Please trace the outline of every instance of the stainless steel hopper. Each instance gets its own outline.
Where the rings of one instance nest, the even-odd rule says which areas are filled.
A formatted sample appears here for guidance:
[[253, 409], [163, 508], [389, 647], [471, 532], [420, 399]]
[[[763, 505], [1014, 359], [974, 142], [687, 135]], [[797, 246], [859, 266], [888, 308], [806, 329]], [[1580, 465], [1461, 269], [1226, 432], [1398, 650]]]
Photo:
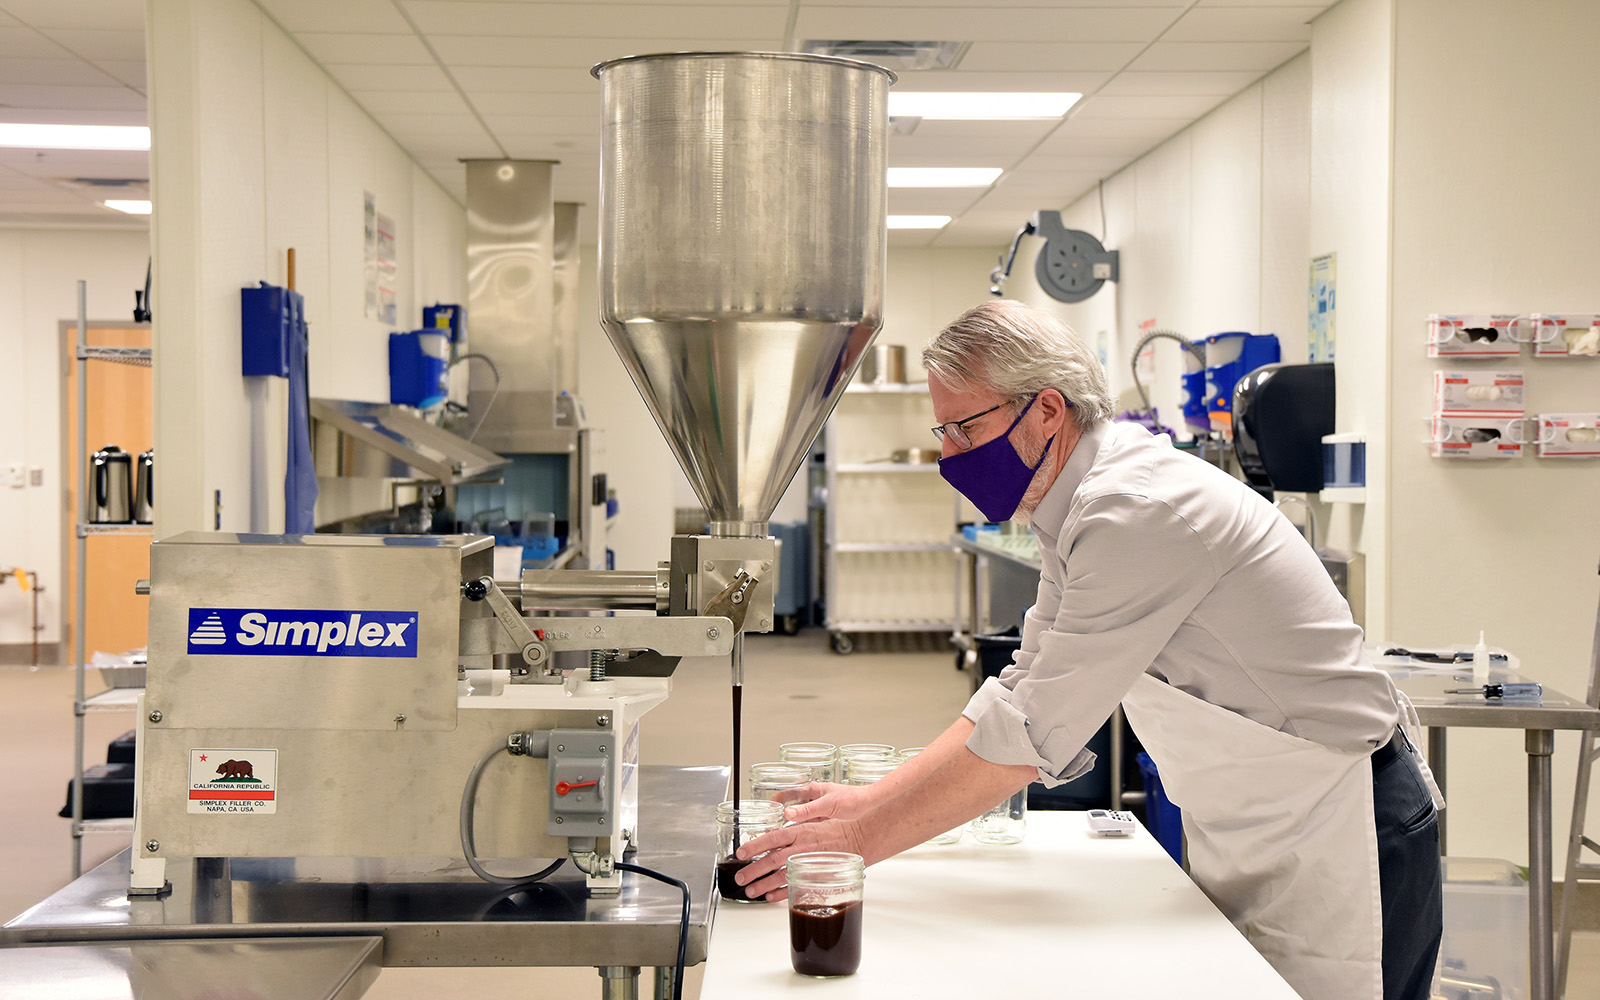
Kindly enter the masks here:
[[764, 536], [774, 508], [881, 324], [885, 259], [887, 94], [894, 75], [883, 68], [851, 60], [785, 53], [679, 53], [625, 58], [601, 64], [593, 72], [603, 85], [599, 252], [601, 322], [709, 514], [713, 536]]

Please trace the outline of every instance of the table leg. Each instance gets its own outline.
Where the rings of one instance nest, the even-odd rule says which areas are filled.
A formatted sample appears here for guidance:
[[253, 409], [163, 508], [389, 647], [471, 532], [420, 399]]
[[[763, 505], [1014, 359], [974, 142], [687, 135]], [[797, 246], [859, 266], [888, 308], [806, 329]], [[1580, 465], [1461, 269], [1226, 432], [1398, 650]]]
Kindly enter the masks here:
[[1554, 950], [1552, 916], [1552, 809], [1551, 794], [1553, 730], [1526, 730], [1525, 749], [1528, 756], [1529, 850], [1530, 960], [1531, 1000], [1554, 1000]]
[[1448, 808], [1447, 786], [1447, 761], [1446, 728], [1442, 726], [1430, 726], [1427, 731], [1428, 735], [1427, 755], [1429, 766], [1441, 796], [1446, 798], [1446, 809], [1440, 812], [1438, 827], [1439, 849], [1441, 856], [1447, 855], [1447, 831], [1446, 816]]
[[602, 980], [602, 1000], [638, 1000], [638, 983], [640, 968], [624, 966], [606, 966], [597, 968]]

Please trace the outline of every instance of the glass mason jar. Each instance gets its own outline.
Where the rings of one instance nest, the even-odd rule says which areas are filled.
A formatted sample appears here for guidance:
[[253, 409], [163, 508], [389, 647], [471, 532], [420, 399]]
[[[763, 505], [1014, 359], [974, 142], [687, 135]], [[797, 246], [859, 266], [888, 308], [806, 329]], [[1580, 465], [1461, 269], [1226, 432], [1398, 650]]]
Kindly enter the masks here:
[[850, 783], [850, 768], [853, 761], [860, 759], [883, 759], [892, 758], [895, 753], [894, 748], [886, 744], [870, 743], [856, 743], [839, 746], [838, 751], [837, 780], [842, 783]]
[[865, 866], [862, 858], [854, 854], [834, 852], [814, 852], [791, 855], [785, 867], [788, 885], [791, 959], [794, 970], [803, 975], [817, 977], [845, 976], [857, 972], [861, 961], [862, 915]]
[[778, 829], [784, 825], [784, 813], [782, 804], [768, 800], [749, 799], [739, 801], [737, 811], [732, 801], [721, 802], [716, 808], [716, 821], [718, 840], [716, 873], [719, 892], [724, 899], [740, 903], [763, 902], [746, 896], [744, 887], [734, 881], [734, 875], [751, 862], [735, 857], [738, 847], [757, 837]]
[[[968, 827], [966, 823], [951, 830], [931, 838], [924, 843], [937, 846], [946, 846], [960, 842], [963, 831]], [[924, 751], [926, 747], [906, 748], [897, 750], [896, 754], [904, 761], [909, 759]]]
[[780, 761], [788, 763], [802, 764], [811, 769], [811, 780], [831, 782], [835, 780], [835, 762], [838, 748], [834, 744], [817, 742], [799, 742], [780, 745]]
[[971, 828], [975, 838], [980, 844], [1005, 845], [1020, 843], [1024, 837], [1026, 826], [1026, 804], [1027, 786], [1014, 794], [972, 821]]
[[812, 781], [810, 768], [801, 764], [778, 761], [752, 764], [749, 769], [749, 781], [752, 799], [774, 800], [780, 792], [803, 789]]
[[848, 764], [848, 773], [843, 780], [845, 784], [860, 786], [873, 784], [890, 774], [901, 763], [901, 759], [893, 756], [883, 757], [869, 757], [863, 756], [851, 759]]

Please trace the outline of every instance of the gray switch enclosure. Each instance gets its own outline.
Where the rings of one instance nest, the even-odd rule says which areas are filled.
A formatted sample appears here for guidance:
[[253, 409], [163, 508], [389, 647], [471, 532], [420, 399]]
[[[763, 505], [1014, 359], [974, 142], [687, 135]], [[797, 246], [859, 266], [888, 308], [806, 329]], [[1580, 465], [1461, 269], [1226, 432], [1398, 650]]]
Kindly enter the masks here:
[[[615, 832], [616, 810], [612, 800], [613, 790], [612, 772], [616, 754], [615, 733], [608, 731], [552, 730], [549, 747], [548, 788], [548, 833], [553, 836], [608, 836]], [[596, 781], [592, 786], [571, 789], [563, 796], [556, 790], [563, 781], [573, 786]]]

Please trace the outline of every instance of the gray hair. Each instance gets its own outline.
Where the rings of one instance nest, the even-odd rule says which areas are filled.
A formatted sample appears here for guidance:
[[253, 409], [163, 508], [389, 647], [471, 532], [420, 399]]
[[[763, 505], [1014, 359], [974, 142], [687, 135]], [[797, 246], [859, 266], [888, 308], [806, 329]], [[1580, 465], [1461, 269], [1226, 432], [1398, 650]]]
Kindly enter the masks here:
[[974, 307], [946, 327], [922, 353], [922, 363], [929, 374], [957, 391], [989, 390], [1012, 401], [1028, 398], [1047, 388], [1055, 388], [1073, 405], [1076, 424], [1086, 431], [1112, 418], [1114, 408], [1104, 368], [1091, 349], [1064, 323], [1052, 315], [1014, 300], [993, 300]]

